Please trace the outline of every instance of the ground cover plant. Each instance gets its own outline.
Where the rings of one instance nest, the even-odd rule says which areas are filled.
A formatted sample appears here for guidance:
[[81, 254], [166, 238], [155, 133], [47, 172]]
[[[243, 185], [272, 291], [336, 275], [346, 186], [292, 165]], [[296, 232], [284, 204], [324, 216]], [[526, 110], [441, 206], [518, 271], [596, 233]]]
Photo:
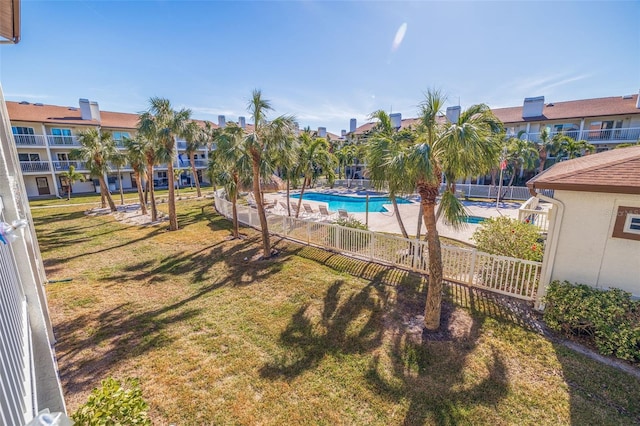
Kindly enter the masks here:
[[129, 226], [116, 222], [111, 215], [85, 216], [85, 205], [32, 210], [49, 280], [72, 278], [70, 282], [51, 283], [46, 286], [57, 341], [56, 352], [69, 413], [81, 406], [104, 378], [138, 379], [153, 424], [600, 424], [633, 424], [640, 421], [640, 384], [636, 378], [595, 362], [545, 339], [487, 295], [460, 287], [452, 288], [450, 297], [465, 306], [444, 305], [443, 332], [423, 343], [421, 333], [425, 280], [403, 272], [316, 249], [273, 240], [280, 254], [268, 260], [253, 261], [263, 253], [259, 232], [242, 227], [242, 239], [230, 239], [232, 224], [213, 211], [210, 200], [189, 200], [177, 204], [181, 230], [167, 233], [165, 224], [146, 227]]

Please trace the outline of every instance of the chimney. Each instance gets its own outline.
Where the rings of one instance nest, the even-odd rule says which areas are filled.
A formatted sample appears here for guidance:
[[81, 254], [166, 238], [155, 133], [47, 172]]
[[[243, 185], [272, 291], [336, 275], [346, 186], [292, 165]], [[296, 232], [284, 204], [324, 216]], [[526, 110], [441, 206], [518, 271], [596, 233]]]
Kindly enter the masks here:
[[446, 114], [447, 120], [451, 123], [457, 123], [460, 116], [461, 111], [461, 107], [459, 106], [454, 106], [450, 107], [447, 107]]
[[100, 123], [101, 118], [100, 117], [100, 112], [98, 104], [96, 101], [91, 101], [90, 104], [91, 119], [96, 120]]
[[226, 120], [224, 115], [218, 115], [218, 125], [221, 129], [222, 128], [226, 127]]
[[341, 131], [341, 136], [343, 139], [346, 135], [347, 131], [344, 129], [342, 130]]
[[327, 134], [326, 127], [318, 127], [318, 136], [322, 138], [326, 137]]
[[84, 98], [80, 98], [79, 101], [79, 105], [81, 113], [81, 118], [84, 120], [91, 120], [91, 110], [89, 100]]
[[639, 92], [636, 103], [636, 108], [639, 109], [640, 109], [640, 90]]
[[531, 98], [525, 98], [524, 100], [522, 114], [522, 118], [530, 118], [539, 117], [543, 115], [544, 100], [544, 95], [539, 97]]
[[353, 119], [350, 119], [350, 128], [349, 132], [351, 133], [355, 132], [355, 131], [357, 127], [357, 120], [355, 118], [351, 118]]
[[401, 126], [402, 117], [401, 113], [393, 113], [389, 115], [392, 127], [395, 129], [399, 129]]
[[241, 116], [238, 118], [239, 122], [239, 126], [243, 129], [247, 128], [246, 127], [246, 120], [244, 116]]

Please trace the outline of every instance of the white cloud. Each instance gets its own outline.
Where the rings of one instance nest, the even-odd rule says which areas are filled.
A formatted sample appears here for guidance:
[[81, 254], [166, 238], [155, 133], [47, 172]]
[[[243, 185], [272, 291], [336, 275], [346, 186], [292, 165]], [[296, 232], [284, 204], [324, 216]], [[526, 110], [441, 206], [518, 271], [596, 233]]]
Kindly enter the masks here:
[[392, 53], [398, 50], [405, 36], [407, 30], [408, 24], [405, 22], [401, 24], [396, 33], [392, 44], [391, 51]]

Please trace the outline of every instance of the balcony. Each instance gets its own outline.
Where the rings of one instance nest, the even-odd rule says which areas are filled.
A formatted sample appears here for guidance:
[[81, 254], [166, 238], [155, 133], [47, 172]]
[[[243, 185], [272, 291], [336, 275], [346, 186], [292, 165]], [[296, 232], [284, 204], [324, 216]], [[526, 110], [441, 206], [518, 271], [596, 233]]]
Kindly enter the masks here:
[[46, 140], [44, 135], [31, 135], [17, 134], [13, 134], [14, 139], [17, 146], [31, 146], [29, 147], [38, 146], [46, 146]]
[[[576, 140], [584, 140], [594, 144], [603, 143], [614, 143], [637, 142], [640, 138], [640, 128], [621, 128], [617, 129], [590, 129], [581, 131], [577, 130], [573, 130], [561, 132], [549, 132], [549, 139], [560, 133], [570, 137]], [[524, 133], [520, 138], [536, 142], [540, 142], [540, 133]], [[518, 137], [512, 134], [508, 137]]]
[[20, 162], [22, 173], [36, 173], [49, 172], [50, 170], [49, 163], [44, 161], [22, 161]]
[[52, 163], [55, 172], [61, 172], [69, 170], [70, 166], [74, 166], [76, 171], [88, 171], [87, 167], [85, 162], [77, 161], [53, 161]]
[[50, 146], [61, 146], [65, 147], [70, 146], [80, 146], [76, 136], [67, 136], [47, 135], [48, 142]]

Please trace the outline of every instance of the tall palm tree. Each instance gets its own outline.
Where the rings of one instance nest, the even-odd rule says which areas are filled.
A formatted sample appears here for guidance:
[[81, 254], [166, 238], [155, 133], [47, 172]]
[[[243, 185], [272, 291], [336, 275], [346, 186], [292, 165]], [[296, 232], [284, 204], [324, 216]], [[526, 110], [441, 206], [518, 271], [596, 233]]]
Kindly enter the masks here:
[[244, 130], [233, 123], [228, 123], [226, 127], [220, 130], [216, 136], [215, 140], [217, 147], [214, 155], [210, 159], [208, 170], [212, 180], [224, 187], [232, 204], [233, 234], [233, 238], [239, 238], [239, 229], [237, 209], [237, 200], [239, 188], [250, 183], [252, 174], [252, 163], [250, 155], [243, 145]]
[[123, 142], [126, 149], [126, 157], [134, 172], [141, 211], [143, 215], [147, 215], [147, 210], [142, 187], [142, 177], [145, 172], [146, 161], [145, 152], [145, 147], [139, 136], [135, 138], [124, 138]]
[[77, 181], [84, 181], [84, 175], [76, 171], [74, 165], [70, 165], [68, 171], [65, 171], [59, 174], [67, 183], [67, 190], [68, 200], [70, 200], [72, 191], [72, 185]]
[[245, 137], [244, 144], [251, 157], [252, 163], [252, 182], [254, 197], [256, 201], [262, 234], [263, 254], [264, 259], [271, 257], [271, 250], [268, 227], [262, 196], [260, 177], [262, 166], [272, 166], [270, 160], [275, 156], [274, 152], [286, 145], [294, 126], [294, 118], [290, 116], [280, 116], [269, 122], [266, 118], [267, 111], [273, 110], [270, 102], [263, 98], [260, 90], [255, 89], [248, 104], [248, 108], [254, 123], [253, 131]]
[[404, 166], [405, 160], [403, 152], [407, 145], [411, 143], [393, 128], [388, 114], [381, 109], [372, 113], [369, 118], [378, 120], [368, 140], [368, 148], [366, 154], [367, 164], [371, 181], [376, 189], [382, 189], [386, 186], [391, 201], [393, 205], [396, 218], [404, 238], [409, 238], [398, 208], [397, 196], [401, 194], [404, 186]]
[[[356, 156], [356, 146], [352, 144], [344, 144], [336, 153], [336, 155], [345, 172], [345, 176], [347, 181], [347, 187], [350, 187], [349, 180], [349, 175], [347, 175], [347, 166], [351, 166]], [[350, 175], [351, 177], [353, 174], [353, 170]]]
[[139, 129], [138, 131], [156, 143], [157, 151], [156, 151], [160, 161], [166, 161], [168, 169], [167, 173], [169, 188], [168, 202], [169, 212], [169, 230], [173, 231], [178, 229], [178, 225], [175, 200], [174, 175], [174, 162], [176, 151], [176, 137], [183, 136], [191, 116], [191, 111], [188, 109], [174, 110], [169, 100], [164, 98], [152, 97], [149, 102], [150, 104], [149, 110], [144, 113], [140, 116]]
[[305, 189], [323, 172], [327, 175], [327, 179], [330, 185], [335, 177], [334, 167], [336, 162], [334, 156], [330, 152], [330, 146], [325, 138], [313, 137], [310, 131], [305, 131], [300, 134], [299, 156], [297, 174], [303, 176], [303, 180], [295, 216], [297, 218], [299, 215]]
[[298, 175], [298, 162], [299, 146], [300, 142], [298, 137], [294, 137], [293, 133], [288, 137], [286, 138], [285, 143], [282, 148], [275, 153], [274, 161], [274, 165], [280, 173], [280, 177], [285, 179], [286, 183], [286, 197], [287, 213], [291, 217], [290, 195], [291, 181], [297, 181]]
[[186, 148], [185, 150], [189, 158], [192, 173], [195, 181], [198, 198], [202, 196], [201, 191], [200, 184], [197, 173], [195, 162], [195, 153], [208, 142], [208, 136], [206, 130], [201, 127], [197, 122], [192, 121], [187, 124], [184, 135], [186, 143]]
[[[486, 108], [482, 106], [474, 106], [469, 109], [468, 118], [463, 117], [457, 126], [441, 124], [438, 118], [444, 105], [445, 97], [439, 90], [428, 90], [420, 107], [420, 123], [418, 127], [418, 139], [403, 152], [407, 188], [414, 187], [420, 196], [422, 213], [427, 232], [429, 271], [428, 293], [425, 308], [425, 329], [436, 330], [440, 324], [440, 320], [443, 280], [441, 249], [436, 223], [436, 200], [439, 193], [442, 173], [445, 172], [456, 178], [477, 172], [473, 161], [486, 162], [496, 152], [494, 131], [500, 129], [491, 117], [480, 117], [476, 120], [471, 118], [483, 115]], [[450, 200], [443, 208], [444, 217], [454, 225], [459, 225], [464, 219], [464, 208], [451, 192], [452, 188], [448, 185], [442, 197]]]
[[564, 141], [569, 138], [569, 137], [560, 133], [551, 136], [547, 128], [545, 126], [540, 133], [539, 137], [540, 141], [536, 144], [538, 149], [539, 164], [538, 173], [542, 173], [545, 169], [545, 165], [549, 155], [556, 156], [559, 152]]
[[[110, 133], [106, 132], [101, 132], [97, 129], [89, 129], [78, 134], [78, 141], [82, 147], [71, 150], [70, 156], [71, 158], [80, 160], [85, 162], [92, 176], [96, 177], [99, 181], [101, 193], [105, 198], [109, 205], [110, 210], [113, 212], [117, 211], [104, 177], [109, 170], [109, 161], [113, 156], [116, 151], [116, 147]], [[103, 200], [102, 207], [107, 207]]]
[[116, 149], [113, 155], [111, 156], [110, 161], [111, 165], [115, 167], [117, 176], [118, 176], [119, 190], [121, 205], [124, 205], [124, 195], [122, 181], [122, 167], [126, 166], [127, 160], [126, 162], [126, 157], [123, 153]]
[[532, 141], [522, 139], [514, 137], [509, 139], [506, 143], [507, 149], [507, 162], [512, 168], [512, 174], [508, 186], [512, 185], [516, 176], [518, 176], [521, 171], [533, 169], [535, 164], [535, 160], [539, 157], [539, 151]]
[[596, 150], [595, 146], [584, 140], [575, 141], [573, 138], [567, 137], [562, 143], [560, 150], [563, 155], [571, 159], [583, 156], [585, 152], [592, 153]]

